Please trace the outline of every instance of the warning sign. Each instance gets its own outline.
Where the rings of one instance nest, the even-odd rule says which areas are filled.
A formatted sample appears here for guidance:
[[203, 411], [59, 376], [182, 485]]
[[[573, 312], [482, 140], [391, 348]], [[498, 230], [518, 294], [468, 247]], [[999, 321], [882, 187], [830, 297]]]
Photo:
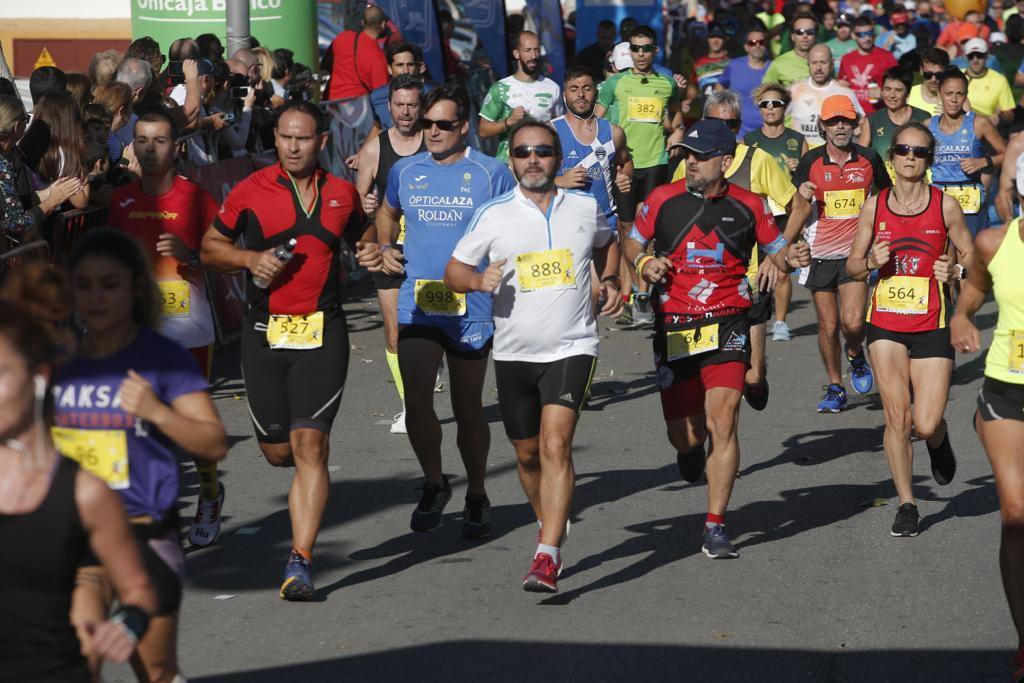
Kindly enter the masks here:
[[42, 67], [56, 67], [57, 65], [47, 48], [44, 46], [39, 56], [35, 62], [34, 68], [38, 69]]

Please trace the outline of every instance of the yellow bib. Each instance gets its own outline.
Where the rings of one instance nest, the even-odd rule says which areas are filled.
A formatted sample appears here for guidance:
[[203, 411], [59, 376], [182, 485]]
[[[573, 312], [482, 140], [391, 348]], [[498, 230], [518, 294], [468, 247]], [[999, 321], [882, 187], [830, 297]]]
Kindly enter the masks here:
[[1024, 374], [1024, 330], [1010, 330], [1009, 340], [1010, 341], [1008, 367], [1009, 371], [1014, 374]]
[[575, 289], [576, 283], [571, 250], [567, 248], [561, 248], [527, 253], [516, 256], [516, 270], [518, 277], [520, 291], [525, 292], [548, 289]]
[[964, 214], [969, 215], [977, 214], [981, 208], [981, 193], [980, 186], [975, 184], [969, 184], [967, 185], [949, 185], [942, 188], [943, 192], [951, 196], [957, 200]]
[[99, 430], [53, 427], [51, 433], [56, 449], [65, 456], [79, 463], [81, 467], [106, 482], [111, 489], [119, 490], [128, 489], [130, 485], [126, 433], [122, 430]]
[[671, 361], [689, 357], [713, 351], [719, 349], [719, 323], [715, 323], [688, 330], [669, 332], [667, 336], [667, 360]]
[[270, 348], [279, 349], [302, 350], [308, 350], [320, 348], [323, 344], [324, 324], [324, 314], [321, 310], [307, 315], [270, 315], [267, 325], [267, 338]]
[[188, 316], [190, 312], [190, 294], [188, 282], [182, 280], [168, 281], [158, 283], [162, 301], [162, 318]]
[[876, 285], [876, 307], [878, 311], [883, 312], [918, 315], [926, 314], [928, 310], [930, 286], [929, 278], [918, 276], [893, 276], [882, 280]]
[[467, 311], [467, 302], [465, 293], [456, 293], [447, 288], [442, 280], [418, 280], [414, 284], [414, 297], [417, 307], [429, 316], [464, 316]]
[[828, 190], [824, 192], [825, 206], [825, 218], [838, 219], [854, 218], [859, 215], [860, 208], [865, 198], [865, 192], [863, 188], [847, 190]]
[[628, 99], [627, 120], [633, 122], [656, 123], [661, 123], [663, 116], [663, 100], [658, 97], [652, 97], [630, 96]]

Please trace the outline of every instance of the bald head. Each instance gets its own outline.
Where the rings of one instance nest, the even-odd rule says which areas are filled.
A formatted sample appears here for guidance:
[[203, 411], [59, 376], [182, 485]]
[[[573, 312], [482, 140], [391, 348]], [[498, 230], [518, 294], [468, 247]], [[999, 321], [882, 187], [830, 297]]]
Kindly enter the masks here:
[[821, 44], [816, 44], [809, 49], [808, 56], [808, 65], [811, 81], [818, 86], [825, 86], [832, 78], [834, 70], [834, 64], [831, 51], [828, 46]]
[[386, 20], [384, 12], [379, 8], [370, 4], [365, 10], [363, 20], [364, 30], [381, 30]]
[[524, 30], [518, 35], [516, 49], [521, 49], [527, 45], [539, 45], [539, 36], [535, 32]]

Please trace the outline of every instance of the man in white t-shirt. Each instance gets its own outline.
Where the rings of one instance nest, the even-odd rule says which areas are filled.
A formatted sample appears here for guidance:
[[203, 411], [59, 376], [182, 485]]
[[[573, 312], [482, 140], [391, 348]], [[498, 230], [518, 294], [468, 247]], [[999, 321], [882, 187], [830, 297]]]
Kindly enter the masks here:
[[591, 263], [599, 275], [603, 315], [616, 315], [622, 305], [618, 274], [618, 243], [603, 210], [591, 194], [557, 188], [553, 182], [561, 163], [561, 146], [556, 132], [544, 124], [529, 121], [512, 130], [510, 137], [511, 164], [520, 186], [482, 206], [452, 254], [445, 273], [445, 285], [455, 292], [492, 291], [495, 329], [493, 351], [499, 402], [506, 431], [515, 449], [522, 486], [541, 525], [539, 544], [523, 586], [528, 591], [555, 592], [562, 561], [559, 550], [567, 531], [574, 486], [571, 445], [580, 409], [586, 399], [597, 358], [599, 336], [591, 290]]
[[[203, 59], [197, 61], [198, 77], [200, 88], [200, 100], [198, 112], [199, 120], [197, 131], [186, 138], [188, 155], [188, 160], [196, 164], [208, 164], [216, 161], [215, 151], [207, 138], [204, 133], [211, 130], [219, 130], [227, 125], [225, 114], [220, 112], [209, 114], [203, 103], [215, 86], [215, 77], [221, 73], [220, 68], [209, 60]], [[184, 106], [187, 93], [187, 87], [185, 83], [180, 83], [171, 90], [168, 96], [179, 105]]]
[[539, 37], [533, 32], [525, 31], [520, 34], [513, 52], [517, 67], [513, 74], [494, 83], [489, 90], [481, 106], [478, 131], [480, 138], [501, 137], [496, 157], [502, 160], [508, 160], [508, 134], [511, 128], [527, 117], [538, 122], [548, 122], [562, 113], [561, 87], [551, 79], [544, 76]]
[[832, 95], [846, 95], [852, 99], [861, 121], [865, 115], [852, 90], [841, 85], [833, 78], [834, 62], [830, 49], [824, 43], [811, 47], [808, 57], [810, 75], [808, 79], [793, 83], [790, 87], [791, 100], [786, 114], [786, 125], [798, 131], [805, 137], [810, 149], [824, 144], [824, 140], [820, 135], [817, 123], [824, 100]]

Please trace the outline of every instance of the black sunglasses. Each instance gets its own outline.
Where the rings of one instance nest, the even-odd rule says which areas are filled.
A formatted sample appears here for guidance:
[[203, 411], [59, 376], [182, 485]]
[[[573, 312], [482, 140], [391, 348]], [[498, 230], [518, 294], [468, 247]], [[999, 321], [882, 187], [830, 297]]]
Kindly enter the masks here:
[[462, 122], [458, 120], [448, 121], [450, 120], [433, 120], [422, 116], [419, 121], [420, 127], [425, 130], [429, 131], [433, 126], [437, 126], [438, 129], [444, 132], [451, 132], [457, 128]]
[[747, 40], [746, 43], [747, 46], [765, 46], [768, 42], [764, 39], [753, 39], [751, 40]]
[[791, 32], [795, 35], [802, 36], [811, 36], [816, 35], [818, 29], [795, 29]]
[[630, 50], [633, 52], [652, 53], [656, 49], [656, 45], [652, 44], [640, 45], [630, 44]]
[[541, 158], [549, 158], [556, 155], [556, 150], [552, 145], [520, 145], [515, 147], [511, 150], [511, 154], [514, 158], [521, 159], [528, 159], [532, 152]]
[[698, 162], [706, 162], [722, 154], [717, 152], [700, 153], [692, 149], [683, 147], [683, 160], [685, 161], [691, 157], [695, 158]]
[[967, 58], [970, 59], [987, 59], [987, 54], [979, 52], [973, 52], [969, 54], [968, 53]]
[[720, 121], [724, 123], [731, 129], [738, 129], [741, 124], [741, 118], [728, 118], [706, 117], [706, 118]]
[[931, 156], [931, 150], [925, 146], [913, 146], [905, 144], [897, 144], [892, 147], [893, 154], [897, 156], [908, 156], [912, 151], [916, 158], [923, 159], [927, 158]]
[[758, 106], [763, 109], [768, 109], [781, 108], [785, 107], [785, 102], [781, 100], [775, 99], [765, 100], [759, 102]]
[[922, 71], [922, 78], [925, 80], [936, 80], [942, 75], [943, 71]]

